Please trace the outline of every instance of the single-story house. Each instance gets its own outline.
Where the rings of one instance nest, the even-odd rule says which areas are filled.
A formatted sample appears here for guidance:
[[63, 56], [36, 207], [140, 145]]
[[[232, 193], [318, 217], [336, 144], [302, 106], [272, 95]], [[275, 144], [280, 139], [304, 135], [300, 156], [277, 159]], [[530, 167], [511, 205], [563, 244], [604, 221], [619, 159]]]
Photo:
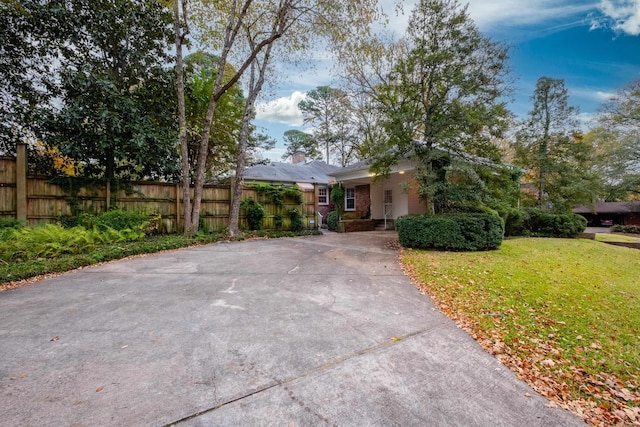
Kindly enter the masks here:
[[330, 165], [323, 161], [315, 160], [306, 163], [304, 153], [295, 153], [291, 163], [279, 162], [274, 162], [264, 165], [257, 165], [250, 167], [245, 170], [244, 179], [245, 183], [250, 184], [253, 182], [262, 182], [272, 184], [290, 185], [295, 184], [304, 189], [316, 189], [316, 199], [318, 202], [318, 212], [325, 223], [328, 214], [333, 208], [329, 195], [330, 186], [336, 182], [332, 174], [342, 168]]
[[591, 206], [583, 206], [573, 209], [573, 212], [582, 215], [587, 219], [589, 226], [604, 226], [606, 227], [614, 225], [640, 225], [640, 201], [628, 201], [626, 202], [608, 202], [596, 203]]
[[[303, 188], [310, 185], [317, 188], [318, 211], [326, 224], [326, 216], [333, 208], [329, 195], [329, 189], [332, 184], [339, 183], [344, 188], [345, 198], [343, 205], [343, 220], [372, 220], [367, 224], [351, 224], [351, 230], [364, 230], [374, 228], [392, 230], [396, 219], [401, 216], [411, 214], [423, 214], [428, 212], [427, 204], [420, 198], [418, 190], [419, 186], [415, 179], [415, 161], [407, 158], [401, 159], [391, 168], [387, 177], [376, 177], [370, 170], [372, 161], [364, 160], [342, 168], [329, 165], [322, 161], [304, 162], [304, 154], [295, 155], [292, 163], [275, 162], [269, 165], [261, 165], [246, 169], [245, 182], [257, 181], [275, 184], [297, 184]], [[492, 164], [489, 160], [469, 155], [466, 160], [478, 163]]]

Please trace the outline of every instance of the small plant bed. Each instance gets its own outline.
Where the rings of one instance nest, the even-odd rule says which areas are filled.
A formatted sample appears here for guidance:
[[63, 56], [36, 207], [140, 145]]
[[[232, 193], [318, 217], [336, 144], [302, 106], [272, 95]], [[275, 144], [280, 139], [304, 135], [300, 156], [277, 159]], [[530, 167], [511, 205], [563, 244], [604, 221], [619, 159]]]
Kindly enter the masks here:
[[104, 262], [121, 259], [137, 255], [153, 253], [220, 241], [226, 238], [224, 234], [218, 234], [206, 234], [191, 238], [180, 235], [173, 235], [151, 236], [142, 240], [112, 243], [96, 247], [90, 252], [74, 254], [64, 254], [50, 258], [39, 257], [34, 259], [27, 259], [16, 262], [0, 262], [0, 291], [20, 286], [18, 282], [42, 276], [65, 272], [71, 270]]
[[563, 406], [593, 425], [637, 425], [640, 421], [640, 284], [640, 261], [636, 250], [608, 245], [585, 239], [522, 238], [505, 240], [499, 250], [488, 252], [446, 252], [415, 250], [404, 250], [402, 258], [407, 270], [425, 293], [431, 296], [440, 309], [471, 334], [480, 344], [539, 392], [551, 400], [548, 406]]
[[[147, 237], [141, 240], [111, 243], [98, 246], [85, 253], [69, 254], [63, 254], [49, 258], [41, 257], [10, 262], [0, 261], [0, 291], [22, 286], [49, 276], [79, 268], [120, 259], [147, 254], [218, 242], [227, 240], [226, 233], [215, 233], [213, 234], [199, 234], [193, 238], [174, 234]], [[263, 231], [249, 232], [234, 240], [241, 240], [255, 238], [270, 238], [291, 237], [322, 234], [319, 230], [304, 230], [299, 232], [285, 231]]]

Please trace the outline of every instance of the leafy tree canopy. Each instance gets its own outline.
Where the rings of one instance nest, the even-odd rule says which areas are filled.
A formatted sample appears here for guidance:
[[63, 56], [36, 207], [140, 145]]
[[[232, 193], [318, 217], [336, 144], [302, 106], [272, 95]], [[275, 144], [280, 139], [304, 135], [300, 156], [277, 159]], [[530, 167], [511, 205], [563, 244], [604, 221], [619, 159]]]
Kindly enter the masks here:
[[171, 13], [157, 2], [148, 0], [72, 0], [64, 5], [74, 24], [75, 31], [66, 42], [72, 47], [61, 59], [63, 70], [61, 77], [61, 107], [50, 126], [51, 134], [44, 140], [58, 146], [63, 154], [83, 162], [85, 174], [109, 178], [117, 177], [129, 179], [175, 177], [178, 170], [177, 152], [175, 146], [177, 131], [174, 117], [175, 101], [173, 76], [166, 67], [169, 58], [166, 52], [170, 36]]
[[304, 116], [304, 123], [313, 126], [313, 137], [320, 149], [324, 151], [324, 158], [329, 164], [335, 158], [340, 166], [345, 166], [359, 159], [355, 125], [353, 107], [348, 96], [343, 90], [324, 86], [320, 86], [307, 93], [306, 99], [302, 100], [298, 105]]
[[579, 130], [576, 118], [577, 108], [568, 105], [568, 93], [563, 80], [546, 77], [541, 77], [537, 82], [532, 98], [532, 108], [527, 119], [521, 124], [514, 147], [517, 164], [528, 170], [528, 179], [534, 184], [536, 195], [536, 205], [541, 208], [553, 209], [559, 211], [568, 211], [577, 204], [591, 203], [597, 195], [599, 188], [599, 179], [592, 169], [592, 147], [583, 137]]
[[0, 154], [14, 154], [16, 143], [28, 140], [35, 140], [34, 135], [42, 133], [42, 124], [51, 114], [51, 98], [57, 94], [56, 73], [57, 58], [69, 48], [64, 42], [73, 30], [73, 23], [68, 17], [62, 1], [51, 0], [46, 2], [25, 0], [1, 0], [0, 5]]
[[[363, 95], [368, 96], [383, 114], [380, 118], [370, 117], [383, 126], [384, 135], [375, 134], [379, 147], [368, 145], [367, 150], [379, 154], [372, 166], [373, 172], [384, 176], [400, 158], [412, 157], [418, 165], [419, 191], [432, 212], [451, 209], [463, 209], [469, 204], [480, 203], [472, 200], [461, 201], [460, 192], [479, 194], [487, 189], [477, 179], [480, 175], [470, 169], [456, 166], [455, 157], [479, 156], [495, 163], [500, 163], [501, 152], [494, 142], [507, 127], [509, 115], [504, 103], [504, 96], [509, 90], [506, 78], [507, 47], [484, 37], [457, 0], [420, 0], [412, 11], [404, 38], [397, 42], [371, 42], [355, 48], [345, 56], [351, 80]], [[465, 181], [469, 186], [464, 191], [454, 185]], [[453, 179], [454, 174], [459, 178], [463, 170], [466, 176], [465, 180]]]
[[316, 142], [312, 135], [299, 130], [292, 129], [285, 132], [284, 135], [285, 144], [287, 148], [285, 154], [283, 154], [282, 159], [285, 160], [290, 157], [292, 157], [295, 153], [300, 152], [304, 153], [307, 159], [322, 160], [322, 153], [318, 150]]
[[604, 177], [608, 189], [607, 200], [626, 200], [629, 196], [638, 197], [640, 193], [640, 78], [630, 82], [619, 90], [601, 109], [599, 119], [600, 126], [592, 131], [588, 136], [593, 142], [597, 148], [599, 159], [597, 167]]

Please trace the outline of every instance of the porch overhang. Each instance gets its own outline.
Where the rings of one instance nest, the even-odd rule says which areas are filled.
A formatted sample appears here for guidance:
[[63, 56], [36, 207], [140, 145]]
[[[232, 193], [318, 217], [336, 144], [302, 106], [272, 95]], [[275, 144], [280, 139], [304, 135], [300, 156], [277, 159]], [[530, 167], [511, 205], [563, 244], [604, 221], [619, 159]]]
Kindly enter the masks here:
[[[334, 172], [331, 176], [335, 178], [338, 183], [347, 183], [351, 185], [360, 185], [371, 184], [377, 175], [370, 171], [371, 164], [363, 162], [363, 164], [358, 164], [351, 167], [348, 167], [341, 171]], [[407, 160], [400, 160], [399, 162], [391, 167], [389, 175], [399, 174], [401, 175], [416, 169], [413, 163]]]

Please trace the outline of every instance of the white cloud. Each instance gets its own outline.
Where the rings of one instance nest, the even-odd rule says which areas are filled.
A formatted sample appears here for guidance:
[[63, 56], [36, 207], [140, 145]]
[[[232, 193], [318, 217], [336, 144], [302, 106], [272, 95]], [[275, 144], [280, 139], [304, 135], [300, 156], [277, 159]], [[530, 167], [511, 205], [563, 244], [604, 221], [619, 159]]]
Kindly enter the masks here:
[[582, 89], [570, 89], [570, 94], [571, 96], [601, 103], [609, 101], [611, 97], [615, 96], [615, 93], [606, 91], [584, 88]]
[[295, 91], [289, 97], [282, 97], [275, 100], [264, 103], [258, 103], [256, 110], [256, 119], [272, 122], [284, 124], [292, 126], [301, 126], [303, 123], [303, 117], [302, 113], [298, 107], [299, 102], [305, 98], [305, 93], [299, 91]]
[[615, 93], [611, 92], [596, 91], [596, 96], [602, 101], [608, 101], [616, 95]]
[[596, 3], [586, 4], [576, 4], [571, 2], [554, 0], [532, 0], [524, 2], [516, 2], [512, 0], [470, 0], [468, 10], [470, 15], [481, 28], [491, 27], [498, 24], [515, 25], [532, 25], [573, 16], [582, 16], [595, 9]]
[[[502, 0], [469, 0], [460, 2], [463, 4], [468, 3], [468, 12], [470, 16], [479, 27], [484, 30], [500, 27], [512, 27], [520, 25], [532, 25], [557, 21], [571, 17], [575, 17], [580, 21], [590, 13], [597, 10], [599, 2], [592, 0], [588, 3], [563, 0], [534, 0], [524, 1]], [[391, 0], [383, 0], [382, 5], [389, 18], [389, 27], [398, 34], [404, 33], [408, 17], [417, 1], [403, 1], [402, 8], [405, 14], [397, 17]]]
[[640, 34], [640, 0], [601, 0], [599, 8], [602, 13], [609, 19], [613, 21], [612, 28], [623, 33], [636, 36]]

